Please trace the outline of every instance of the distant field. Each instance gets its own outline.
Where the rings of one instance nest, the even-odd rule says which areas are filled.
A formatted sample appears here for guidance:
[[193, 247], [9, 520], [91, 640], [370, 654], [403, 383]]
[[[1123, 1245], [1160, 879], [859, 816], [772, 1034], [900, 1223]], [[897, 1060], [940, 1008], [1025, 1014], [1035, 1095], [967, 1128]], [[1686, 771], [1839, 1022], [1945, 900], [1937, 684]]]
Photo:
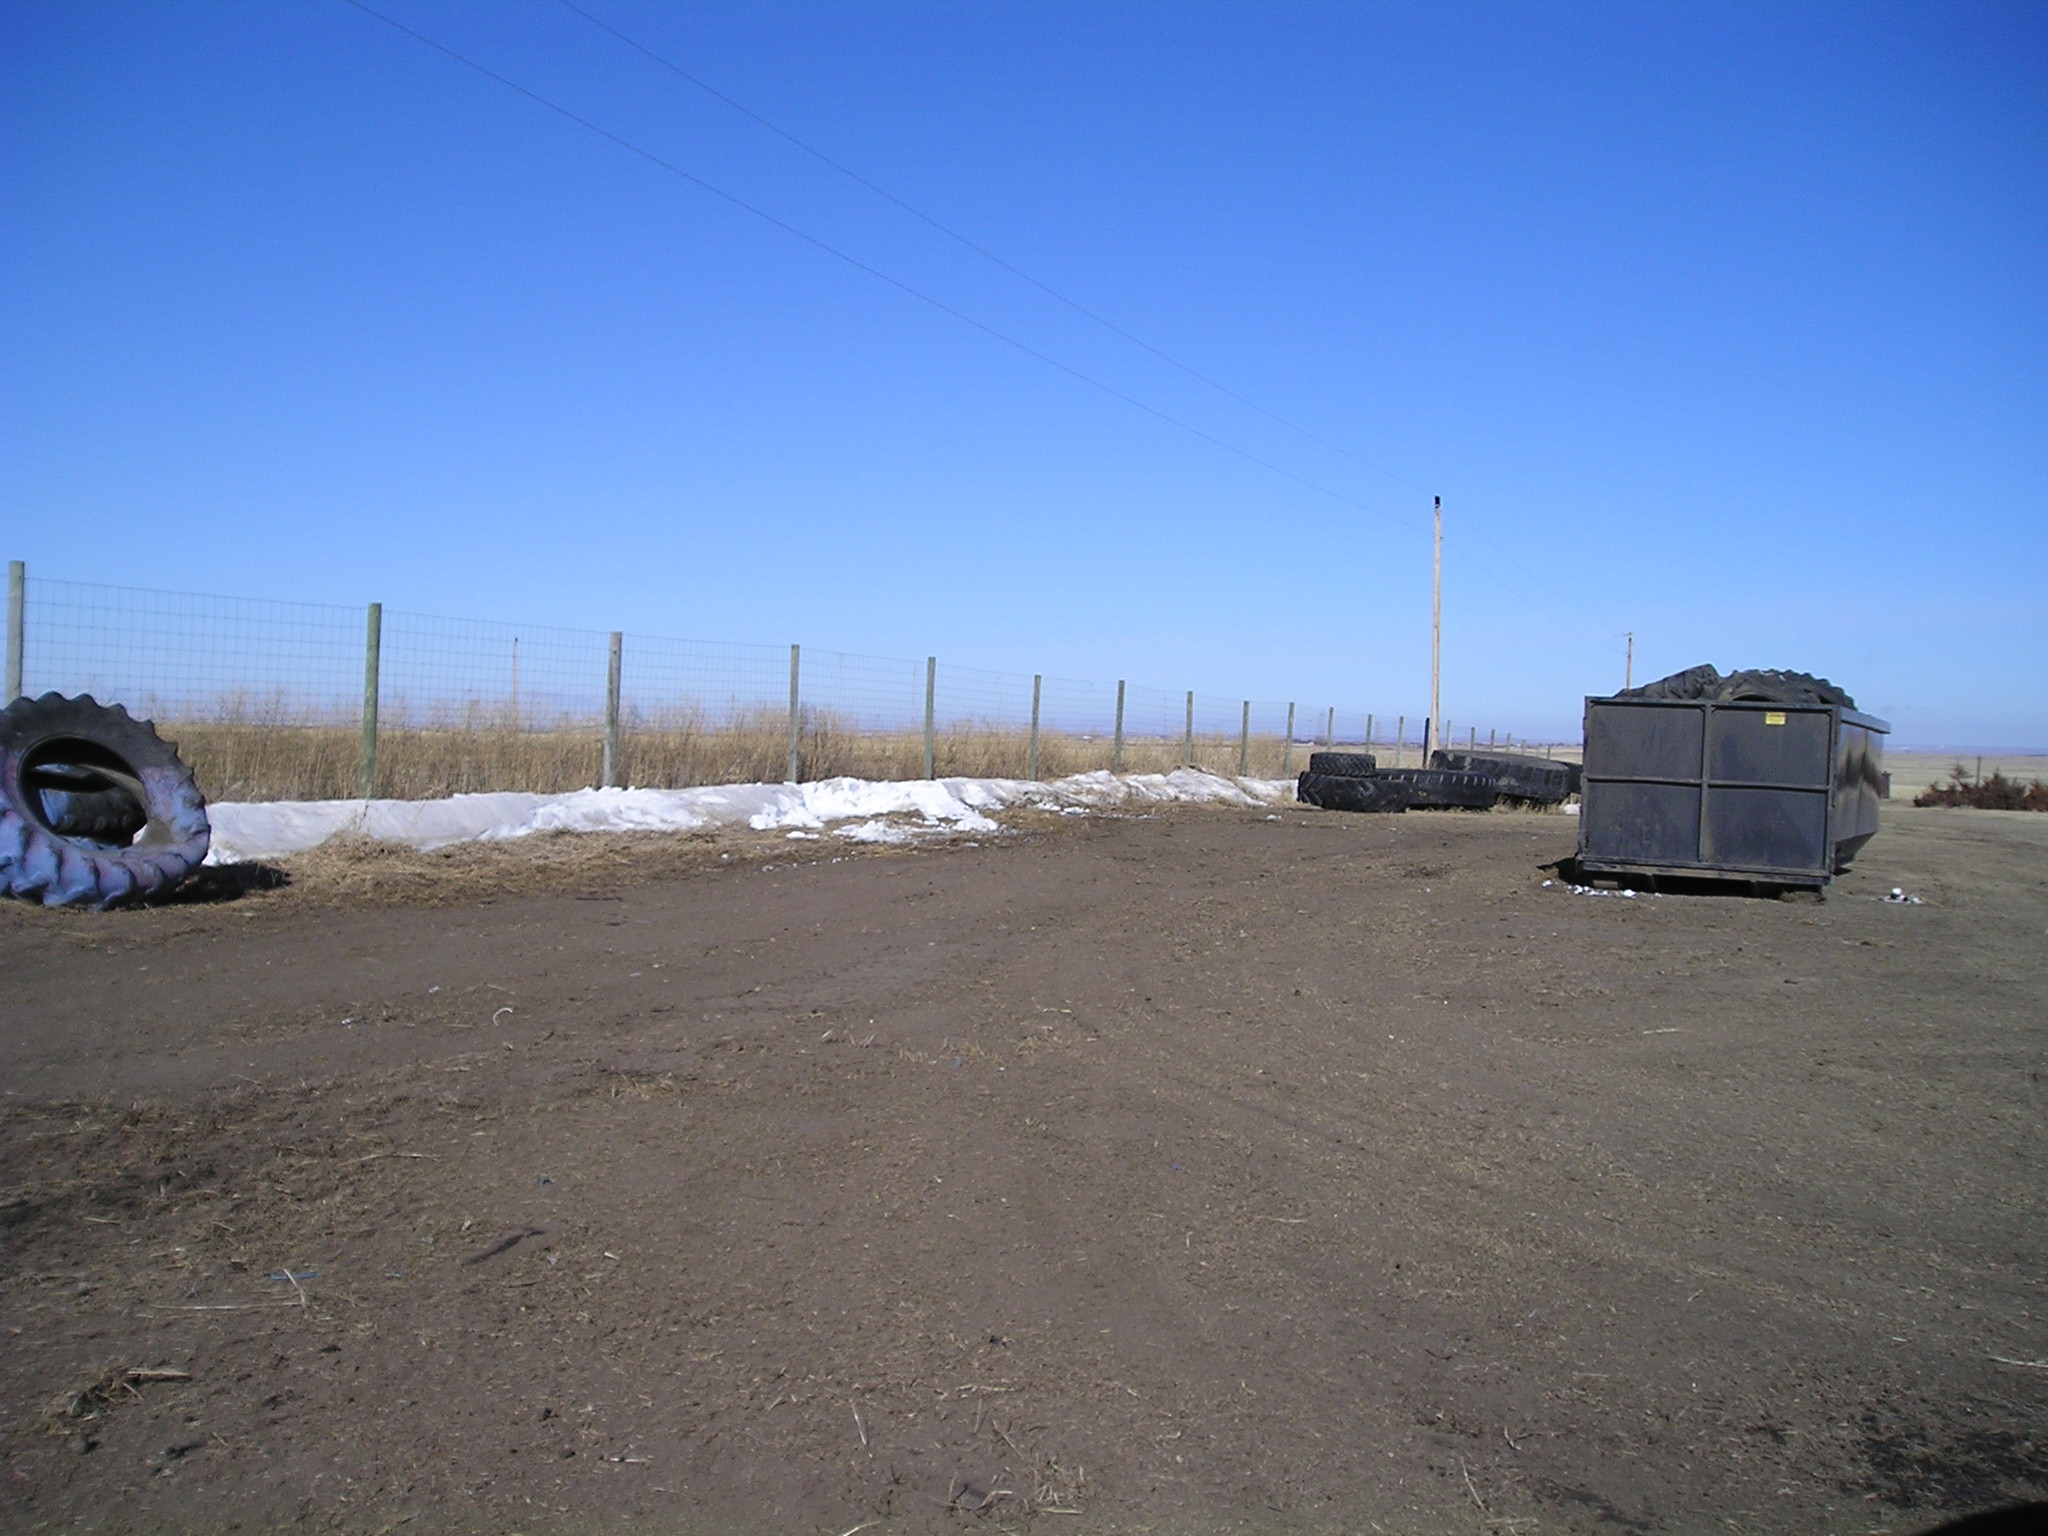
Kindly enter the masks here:
[[1885, 768], [1892, 775], [1892, 798], [1908, 800], [1934, 783], [1947, 781], [1958, 764], [1970, 775], [1987, 777], [1996, 770], [2008, 778], [2028, 782], [2038, 778], [2048, 782], [2048, 754], [2008, 754], [1986, 755], [1952, 753], [1886, 752]]

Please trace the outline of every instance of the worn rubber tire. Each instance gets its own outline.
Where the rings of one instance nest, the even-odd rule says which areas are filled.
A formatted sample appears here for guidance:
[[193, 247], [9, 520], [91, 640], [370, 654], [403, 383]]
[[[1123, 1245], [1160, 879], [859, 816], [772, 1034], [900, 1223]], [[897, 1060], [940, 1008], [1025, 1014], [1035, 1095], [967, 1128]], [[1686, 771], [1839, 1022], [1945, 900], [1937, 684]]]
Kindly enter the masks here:
[[148, 815], [135, 795], [122, 786], [104, 787], [106, 780], [90, 769], [46, 767], [37, 772], [44, 823], [61, 836], [127, 846], [147, 825]]
[[1703, 664], [1623, 692], [1616, 697], [1684, 701], [1706, 700], [1856, 707], [1853, 697], [1827, 680], [1806, 673], [1772, 669], [1747, 669], [1723, 676], [1712, 664]]
[[1574, 792], [1571, 764], [1524, 754], [1447, 749], [1432, 752], [1430, 768], [1493, 775], [1499, 797], [1537, 804], [1559, 804]]
[[1311, 753], [1308, 771], [1313, 774], [1352, 777], [1371, 777], [1377, 770], [1376, 758], [1372, 753], [1355, 752], [1320, 751]]
[[1498, 781], [1490, 774], [1430, 768], [1382, 769], [1377, 779], [1405, 784], [1410, 792], [1410, 804], [1416, 808], [1484, 809], [1492, 807], [1499, 795]]
[[121, 705], [101, 706], [89, 694], [70, 699], [53, 692], [36, 699], [18, 698], [0, 712], [0, 888], [17, 897], [40, 900], [47, 906], [86, 905], [102, 909], [167, 893], [201, 865], [211, 841], [205, 802], [190, 771], [150, 722], [134, 720]]
[[1410, 789], [1399, 781], [1376, 777], [1311, 773], [1302, 773], [1297, 779], [1297, 798], [1299, 802], [1330, 810], [1365, 813], [1405, 812], [1413, 798]]

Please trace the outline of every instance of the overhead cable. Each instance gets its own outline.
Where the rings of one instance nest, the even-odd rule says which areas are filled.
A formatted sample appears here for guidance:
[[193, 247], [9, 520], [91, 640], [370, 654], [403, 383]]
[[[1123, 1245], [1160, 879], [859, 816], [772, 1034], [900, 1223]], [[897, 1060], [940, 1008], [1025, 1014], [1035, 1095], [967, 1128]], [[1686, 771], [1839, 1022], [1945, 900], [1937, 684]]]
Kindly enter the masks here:
[[438, 41], [357, 0], [345, 0], [357, 10], [675, 176], [860, 271], [1014, 349], [1159, 420], [1179, 428], [1231, 454], [1336, 501], [1417, 532], [1425, 531], [1401, 518], [1292, 471], [1133, 396], [909, 284], [802, 229]]
[[1416, 490], [1423, 489], [1408, 478], [1362, 457], [1262, 405], [1135, 334], [895, 194], [587, 10], [573, 0], [558, 0], [559, 4], [823, 164], [969, 250], [1122, 339], [1260, 415], [1361, 466]]

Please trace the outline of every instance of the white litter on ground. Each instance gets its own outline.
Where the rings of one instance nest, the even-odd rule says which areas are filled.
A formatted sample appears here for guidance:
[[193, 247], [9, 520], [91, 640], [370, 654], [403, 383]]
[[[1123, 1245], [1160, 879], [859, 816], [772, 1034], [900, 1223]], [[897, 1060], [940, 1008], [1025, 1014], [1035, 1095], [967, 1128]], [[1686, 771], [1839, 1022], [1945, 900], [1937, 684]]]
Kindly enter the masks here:
[[[1545, 888], [1550, 888], [1554, 885], [1561, 885], [1572, 894], [1580, 896], [1613, 897], [1628, 899], [1636, 899], [1640, 893], [1632, 889], [1622, 888], [1613, 890], [1563, 881], [1544, 880], [1541, 885]], [[1661, 897], [1662, 893], [1654, 891], [1647, 893], [1653, 897]]]
[[1264, 807], [1293, 800], [1293, 780], [1237, 779], [1184, 768], [1170, 773], [1118, 775], [1102, 770], [1045, 783], [1004, 779], [949, 778], [930, 781], [876, 781], [842, 778], [799, 784], [738, 784], [674, 790], [602, 789], [551, 795], [508, 793], [458, 795], [437, 801], [357, 800], [217, 804], [208, 808], [214, 833], [207, 863], [218, 864], [282, 857], [309, 850], [338, 835], [351, 834], [430, 850], [461, 842], [507, 840], [544, 832], [694, 831], [743, 825], [759, 831], [784, 829], [799, 842], [831, 835], [854, 842], [906, 843], [963, 835], [989, 835], [1003, 829], [985, 813], [1019, 806], [1074, 816], [1163, 803]]
[[1901, 888], [1894, 887], [1889, 894], [1880, 899], [1889, 904], [1909, 904], [1916, 905], [1925, 904], [1919, 896], [1907, 893]]

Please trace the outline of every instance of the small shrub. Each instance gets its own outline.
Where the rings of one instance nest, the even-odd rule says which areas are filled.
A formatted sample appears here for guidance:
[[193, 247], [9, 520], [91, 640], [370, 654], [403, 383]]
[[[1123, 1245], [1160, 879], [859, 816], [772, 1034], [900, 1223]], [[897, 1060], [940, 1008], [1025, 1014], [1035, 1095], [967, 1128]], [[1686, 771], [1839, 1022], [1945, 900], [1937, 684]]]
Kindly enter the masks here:
[[2006, 778], [1996, 769], [1986, 778], [1973, 778], [1960, 763], [1952, 768], [1950, 782], [1931, 786], [1911, 802], [1916, 807], [1959, 807], [2000, 810], [2019, 810], [2048, 812], [2048, 782], [2036, 779], [2028, 783]]

